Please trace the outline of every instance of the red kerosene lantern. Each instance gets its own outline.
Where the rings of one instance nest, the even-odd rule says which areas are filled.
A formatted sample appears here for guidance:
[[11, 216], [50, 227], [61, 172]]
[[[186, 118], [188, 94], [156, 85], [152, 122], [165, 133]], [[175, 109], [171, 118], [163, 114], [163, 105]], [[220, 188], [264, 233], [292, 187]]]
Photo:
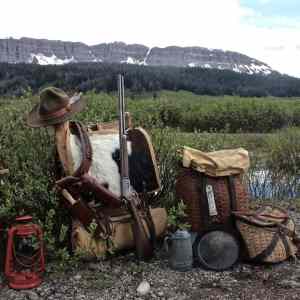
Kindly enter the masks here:
[[40, 226], [32, 223], [32, 217], [30, 216], [16, 217], [16, 224], [14, 225], [8, 230], [7, 247], [5, 265], [5, 274], [8, 280], [8, 285], [14, 289], [29, 289], [40, 285], [42, 280], [41, 276], [45, 269], [43, 242], [43, 235]]

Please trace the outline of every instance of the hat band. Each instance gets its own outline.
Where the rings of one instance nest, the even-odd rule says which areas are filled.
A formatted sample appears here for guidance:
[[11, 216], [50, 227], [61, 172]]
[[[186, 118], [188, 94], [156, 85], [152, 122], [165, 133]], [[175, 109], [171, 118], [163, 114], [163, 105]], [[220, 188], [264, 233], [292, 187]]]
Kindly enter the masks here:
[[65, 107], [64, 107], [57, 111], [44, 114], [40, 116], [40, 120], [41, 119], [44, 121], [50, 120], [56, 118], [62, 117], [63, 116], [67, 113], [71, 111], [71, 105], [69, 104]]

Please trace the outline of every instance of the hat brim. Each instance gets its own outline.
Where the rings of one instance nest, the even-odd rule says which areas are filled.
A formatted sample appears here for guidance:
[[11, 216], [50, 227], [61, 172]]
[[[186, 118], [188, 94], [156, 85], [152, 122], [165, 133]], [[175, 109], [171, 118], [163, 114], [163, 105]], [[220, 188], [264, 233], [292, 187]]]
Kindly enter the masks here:
[[70, 105], [70, 108], [63, 116], [51, 118], [51, 119], [44, 120], [40, 117], [39, 110], [40, 104], [36, 104], [29, 114], [28, 114], [26, 122], [29, 127], [45, 127], [63, 123], [71, 118], [71, 116], [83, 110], [86, 104], [86, 100], [84, 97], [80, 97], [80, 99]]

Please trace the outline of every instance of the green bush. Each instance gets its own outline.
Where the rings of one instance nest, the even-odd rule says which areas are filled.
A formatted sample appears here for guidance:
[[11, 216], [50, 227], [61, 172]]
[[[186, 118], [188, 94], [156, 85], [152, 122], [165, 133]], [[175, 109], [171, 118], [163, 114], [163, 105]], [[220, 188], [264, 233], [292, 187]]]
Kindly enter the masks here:
[[65, 210], [61, 209], [54, 187], [55, 185], [55, 153], [53, 137], [53, 133], [48, 129], [43, 128], [39, 129], [31, 129], [26, 126], [24, 120], [25, 114], [31, 109], [32, 105], [30, 100], [17, 102], [9, 102], [0, 106], [0, 118], [1, 122], [0, 129], [0, 161], [4, 161], [9, 168], [9, 175], [4, 176], [0, 188], [0, 218], [5, 220], [10, 219], [17, 215], [28, 214], [33, 216], [35, 222], [42, 224], [44, 228], [48, 246], [54, 249], [59, 242], [59, 237], [61, 229], [68, 219]]
[[268, 155], [266, 158], [266, 168], [273, 170], [274, 173], [279, 174], [284, 174], [292, 176], [300, 176], [300, 155], [299, 157], [300, 149], [300, 132], [299, 128], [291, 127], [293, 128], [287, 128], [280, 131], [275, 135], [271, 135], [267, 140], [267, 149]]

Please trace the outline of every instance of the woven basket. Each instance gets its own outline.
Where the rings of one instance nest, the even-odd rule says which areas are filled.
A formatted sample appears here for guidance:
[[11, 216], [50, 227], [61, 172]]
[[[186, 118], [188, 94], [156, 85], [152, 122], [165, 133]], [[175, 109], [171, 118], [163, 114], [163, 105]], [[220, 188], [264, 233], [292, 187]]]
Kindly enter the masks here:
[[293, 241], [295, 234], [295, 225], [292, 219], [288, 217], [287, 213], [283, 209], [266, 206], [258, 211], [250, 213], [242, 213], [238, 212], [234, 214], [236, 218], [236, 225], [244, 241], [248, 253], [247, 253], [249, 260], [259, 263], [263, 262], [272, 263], [280, 262], [286, 260], [288, 257], [293, 256], [297, 253], [297, 248]]
[[[249, 198], [247, 190], [244, 184], [243, 184], [241, 175], [235, 175], [231, 176], [234, 188], [235, 196], [235, 208], [232, 207], [231, 199], [228, 181], [228, 176], [222, 177], [211, 177], [188, 168], [182, 168], [177, 177], [176, 184], [176, 193], [178, 198], [183, 200], [186, 206], [187, 220], [191, 226], [191, 230], [197, 232], [208, 230], [211, 225], [226, 225], [232, 221], [231, 214], [232, 210], [244, 211], [248, 211], [249, 203]], [[203, 191], [203, 187], [200, 183], [204, 176], [207, 184], [212, 186], [213, 190], [217, 213], [219, 213], [205, 221], [205, 216], [208, 212], [204, 205], [207, 200], [204, 196]]]

